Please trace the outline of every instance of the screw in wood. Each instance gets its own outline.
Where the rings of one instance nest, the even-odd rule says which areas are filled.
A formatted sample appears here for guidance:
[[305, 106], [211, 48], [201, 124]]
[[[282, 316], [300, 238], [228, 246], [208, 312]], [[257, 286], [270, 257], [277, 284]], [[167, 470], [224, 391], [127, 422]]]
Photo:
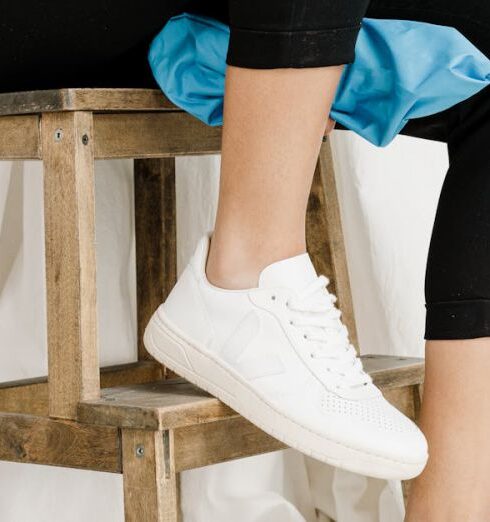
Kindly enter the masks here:
[[82, 143], [83, 145], [87, 145], [89, 142], [89, 138], [87, 134], [84, 134], [82, 137]]
[[137, 458], [141, 458], [144, 456], [145, 452], [144, 446], [142, 445], [137, 445], [135, 449], [135, 454]]
[[63, 130], [60, 128], [59, 128], [55, 130], [54, 134], [54, 138], [55, 142], [58, 142], [62, 140], [63, 136]]

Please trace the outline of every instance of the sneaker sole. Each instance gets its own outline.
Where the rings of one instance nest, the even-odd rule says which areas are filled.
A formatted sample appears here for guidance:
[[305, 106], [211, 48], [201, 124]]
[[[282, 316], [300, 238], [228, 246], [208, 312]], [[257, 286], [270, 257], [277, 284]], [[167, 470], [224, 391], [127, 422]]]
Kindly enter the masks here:
[[[161, 363], [193, 384], [213, 395], [266, 433], [287, 445], [315, 459], [352, 472], [381, 479], [408, 480], [420, 474], [425, 465], [426, 461], [414, 464], [395, 460], [356, 449], [328, 439], [289, 419], [269, 404], [260, 396], [234, 371], [186, 339], [184, 334], [167, 320], [161, 317], [163, 312], [154, 313], [144, 333], [144, 343], [148, 352]], [[198, 374], [193, 368], [199, 368]]]

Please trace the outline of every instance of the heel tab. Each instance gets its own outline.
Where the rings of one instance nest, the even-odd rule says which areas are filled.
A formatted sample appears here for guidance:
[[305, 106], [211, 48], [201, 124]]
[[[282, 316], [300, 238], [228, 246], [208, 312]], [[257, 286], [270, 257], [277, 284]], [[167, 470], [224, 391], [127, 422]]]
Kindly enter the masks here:
[[195, 271], [196, 275], [203, 276], [205, 273], [206, 264], [209, 250], [211, 233], [208, 233], [201, 238], [198, 243], [190, 263]]

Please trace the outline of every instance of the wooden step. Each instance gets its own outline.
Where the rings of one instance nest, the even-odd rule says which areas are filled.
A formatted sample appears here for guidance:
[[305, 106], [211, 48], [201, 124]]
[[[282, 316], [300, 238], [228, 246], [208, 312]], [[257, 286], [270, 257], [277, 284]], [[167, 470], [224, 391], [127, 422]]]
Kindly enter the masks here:
[[[236, 418], [238, 414], [218, 400], [196, 387], [180, 379], [124, 386], [102, 390], [102, 396], [99, 400], [84, 402], [79, 405], [78, 420], [90, 424], [152, 430], [164, 430], [198, 425]], [[402, 401], [402, 405], [411, 401], [409, 388], [421, 384], [423, 380], [424, 364], [423, 359], [391, 356], [366, 355], [362, 357], [364, 366], [373, 378], [374, 382], [381, 388], [389, 400], [395, 403]], [[392, 392], [404, 388], [407, 395]]]
[[112, 88], [108, 89], [100, 88], [96, 89], [76, 88], [43, 90], [8, 93], [0, 93], [0, 115], [37, 114], [47, 112], [80, 111], [109, 112], [158, 111], [181, 110], [166, 98], [159, 89]]

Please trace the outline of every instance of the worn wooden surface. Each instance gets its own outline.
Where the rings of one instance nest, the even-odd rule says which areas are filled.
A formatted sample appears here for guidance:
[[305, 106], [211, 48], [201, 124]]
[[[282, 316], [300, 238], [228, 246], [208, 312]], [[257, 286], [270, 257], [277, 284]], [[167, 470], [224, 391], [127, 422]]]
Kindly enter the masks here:
[[174, 439], [172, 431], [159, 432], [127, 429], [123, 429], [122, 434], [125, 522], [178, 522], [180, 507], [178, 482], [175, 469], [174, 448]]
[[75, 111], [106, 111], [110, 112], [117, 111], [165, 111], [178, 109], [157, 89], [115, 89], [111, 88], [81, 89], [72, 88], [66, 89], [31, 91], [8, 93], [0, 93], [0, 115], [29, 114], [48, 112]]
[[[145, 429], [166, 429], [193, 425], [236, 416], [235, 412], [213, 397], [184, 381], [162, 381], [150, 384], [127, 386], [104, 390], [101, 399], [93, 401], [84, 401], [79, 408], [79, 419], [87, 423], [102, 424]], [[371, 356], [368, 361], [368, 368], [376, 382], [382, 382], [387, 389], [411, 385], [419, 385], [422, 373], [414, 372], [414, 367], [421, 364], [420, 360], [405, 359], [387, 356]], [[389, 366], [389, 361], [393, 361], [393, 368]], [[403, 370], [404, 366], [407, 370], [407, 376]]]
[[135, 230], [136, 240], [137, 303], [138, 354], [140, 359], [150, 357], [143, 346], [143, 333], [151, 316], [157, 308], [166, 298], [176, 281], [176, 254], [177, 250], [176, 239], [176, 207], [175, 184], [175, 158], [135, 160], [134, 165]]
[[44, 200], [48, 349], [50, 415], [56, 417], [75, 419], [78, 401], [98, 398], [99, 392], [99, 363], [97, 341], [95, 252], [95, 215], [93, 140], [92, 116], [89, 112], [44, 114], [41, 120], [44, 167]]
[[216, 399], [190, 384], [180, 380], [162, 381], [149, 384], [119, 387], [103, 390], [101, 400], [82, 402], [79, 407], [79, 419], [83, 422], [97, 424], [160, 430], [212, 421], [231, 416], [237, 416], [235, 412]]
[[410, 480], [406, 480], [401, 482], [403, 497], [405, 507], [407, 506], [409, 497], [410, 495], [413, 482], [414, 479]]
[[[21, 413], [35, 415], [49, 415], [48, 400], [48, 385], [47, 376], [29, 379], [0, 383], [0, 412]], [[153, 382], [162, 378], [163, 374], [161, 365], [152, 361], [138, 361], [140, 362], [101, 368], [101, 387], [104, 388], [143, 383]]]
[[348, 329], [351, 341], [358, 349], [358, 341], [350, 285], [345, 246], [340, 213], [340, 209], [336, 185], [335, 174], [330, 143], [327, 139], [322, 145], [313, 181], [309, 200], [306, 225], [308, 251], [318, 272], [327, 276], [330, 280], [329, 290], [337, 296], [339, 308], [342, 312], [342, 320]]
[[33, 116], [22, 116], [0, 117], [0, 160], [33, 159], [39, 159], [41, 155], [39, 124], [39, 116], [31, 115]]
[[149, 113], [100, 114], [94, 114], [95, 138], [95, 158], [136, 158], [169, 157], [180, 155], [187, 155], [219, 153], [221, 144], [221, 127], [210, 127], [188, 114], [181, 112], [173, 112], [163, 113], [151, 112]]
[[24, 463], [41, 464], [113, 472], [121, 472], [120, 451], [120, 440], [117, 428], [81, 425], [70, 421], [59, 420], [42, 417], [18, 414], [0, 413], [0, 460]]
[[175, 458], [177, 471], [181, 471], [264, 453], [275, 451], [286, 448], [285, 445], [268, 435], [242, 417], [234, 417], [218, 421], [175, 429]]
[[375, 384], [379, 387], [385, 389], [417, 384], [423, 382], [424, 374], [424, 359], [412, 357], [392, 356], [366, 355], [361, 356], [365, 370], [371, 375]]
[[390, 403], [407, 416], [413, 420], [415, 419], [414, 394], [415, 386], [403, 386], [399, 388], [395, 388], [381, 389], [384, 396]]

